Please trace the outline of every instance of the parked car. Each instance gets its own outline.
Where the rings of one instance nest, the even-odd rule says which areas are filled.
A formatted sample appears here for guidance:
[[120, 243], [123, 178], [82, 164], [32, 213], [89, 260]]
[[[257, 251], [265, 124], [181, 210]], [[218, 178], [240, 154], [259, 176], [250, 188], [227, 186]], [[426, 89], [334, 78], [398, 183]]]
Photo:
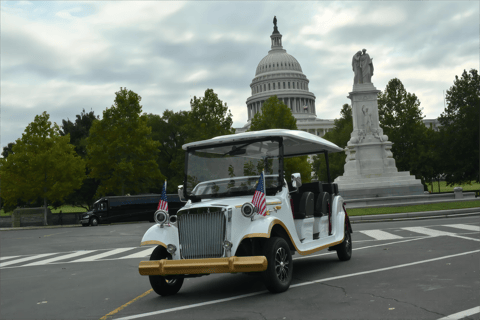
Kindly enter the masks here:
[[[136, 221], [149, 221], [154, 222], [153, 214], [155, 213], [161, 196], [160, 194], [149, 194], [147, 195], [123, 196], [115, 196], [103, 197], [95, 202], [92, 210], [82, 214], [80, 221], [83, 226], [96, 226], [101, 223], [125, 222]], [[178, 195], [174, 194], [166, 195], [169, 203], [169, 211], [171, 214], [175, 214], [179, 208], [184, 205], [180, 202]]]
[[[274, 293], [283, 292], [289, 288], [293, 273], [292, 254], [308, 255], [323, 249], [336, 250], [339, 259], [345, 261], [350, 259], [352, 254], [351, 228], [342, 197], [338, 193], [338, 187], [330, 181], [330, 173], [327, 182], [302, 183], [300, 173], [294, 173], [287, 182], [284, 176], [284, 158], [314, 154], [324, 154], [328, 172], [328, 153], [344, 151], [331, 142], [306, 132], [280, 129], [273, 129], [217, 137], [212, 139], [187, 144], [182, 147], [186, 152], [184, 185], [179, 187], [179, 196], [187, 202], [175, 215], [161, 210], [156, 211], [154, 217], [156, 224], [147, 230], [140, 245], [157, 245], [148, 261], [140, 261], [139, 274], [148, 276], [153, 290], [161, 296], [176, 294], [180, 289], [185, 278], [202, 276], [214, 273], [260, 273], [267, 289]], [[262, 191], [262, 186], [258, 187], [258, 183], [264, 183], [266, 210], [265, 216], [261, 214], [261, 204], [253, 205], [252, 200], [257, 190]]]

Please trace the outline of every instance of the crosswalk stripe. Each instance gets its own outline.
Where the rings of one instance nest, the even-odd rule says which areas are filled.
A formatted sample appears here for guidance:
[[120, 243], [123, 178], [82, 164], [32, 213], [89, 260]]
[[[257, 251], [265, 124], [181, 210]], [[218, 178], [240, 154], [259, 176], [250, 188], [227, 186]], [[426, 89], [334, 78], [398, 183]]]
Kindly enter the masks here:
[[13, 259], [11, 258], [16, 258], [19, 256], [9, 256], [5, 257], [0, 257], [0, 261], [4, 260]]
[[0, 263], [0, 267], [4, 267], [10, 265], [32, 260], [41, 258], [53, 255], [58, 253], [46, 253], [44, 254], [40, 254], [32, 256], [30, 256], [15, 260], [11, 261], [3, 262], [5, 263]]
[[129, 255], [121, 258], [120, 259], [138, 258], [142, 258], [150, 256], [153, 251], [156, 247], [152, 247], [141, 251], [134, 254]]
[[466, 230], [472, 231], [476, 231], [480, 232], [480, 226], [471, 225], [461, 224], [448, 224], [450, 225], [445, 225], [443, 226], [450, 227]]
[[84, 251], [78, 251], [70, 254], [58, 256], [50, 259], [43, 260], [36, 262], [31, 263], [23, 266], [31, 266], [42, 265], [61, 260], [65, 260], [68, 259], [87, 254], [97, 251], [98, 250], [86, 250]]
[[377, 240], [387, 240], [398, 239], [402, 239], [403, 237], [396, 235], [380, 230], [365, 230], [363, 231], [359, 231], [362, 233]]
[[406, 227], [401, 229], [405, 230], [426, 235], [431, 236], [436, 236], [451, 235], [455, 233], [440, 231], [428, 228], [422, 227]]
[[70, 262], [87, 262], [96, 260], [110, 256], [117, 254], [134, 249], [136, 248], [134, 247], [130, 247], [132, 248], [120, 248], [112, 250], [110, 250], [106, 252], [92, 256], [87, 257], [72, 261]]

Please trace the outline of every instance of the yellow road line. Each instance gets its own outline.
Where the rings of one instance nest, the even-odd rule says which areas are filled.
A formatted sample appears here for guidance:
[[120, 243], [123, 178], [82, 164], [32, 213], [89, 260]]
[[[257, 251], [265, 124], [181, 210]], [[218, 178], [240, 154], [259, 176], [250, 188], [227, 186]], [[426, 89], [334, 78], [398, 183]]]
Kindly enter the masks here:
[[117, 313], [123, 309], [137, 300], [147, 295], [153, 291], [153, 289], [150, 289], [144, 293], [128, 302], [120, 307], [112, 311], [106, 315], [99, 319], [100, 320], [105, 320]]

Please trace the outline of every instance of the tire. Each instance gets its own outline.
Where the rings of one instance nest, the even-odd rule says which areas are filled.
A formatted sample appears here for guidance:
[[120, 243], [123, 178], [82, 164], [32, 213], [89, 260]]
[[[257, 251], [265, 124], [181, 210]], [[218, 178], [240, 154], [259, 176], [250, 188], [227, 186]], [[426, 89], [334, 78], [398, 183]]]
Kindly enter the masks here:
[[[163, 276], [157, 275], [152, 275], [154, 276], [149, 276], [149, 280], [152, 288], [158, 295], [165, 296], [173, 295], [177, 293], [181, 288], [185, 278], [166, 279], [168, 278]], [[171, 260], [171, 255], [167, 253], [166, 249], [162, 246], [157, 246], [150, 256], [150, 260], [161, 260], [166, 259]]]
[[98, 226], [98, 219], [94, 217], [92, 219], [91, 217], [90, 224], [92, 226]]
[[345, 237], [343, 242], [336, 246], [337, 255], [340, 261], [347, 261], [351, 259], [352, 253], [352, 246], [351, 235], [347, 227], [345, 227]]
[[288, 243], [283, 238], [277, 237], [267, 238], [264, 248], [264, 254], [267, 259], [268, 265], [266, 270], [262, 274], [264, 284], [269, 291], [273, 293], [279, 293], [288, 290], [293, 277], [293, 262], [291, 252]]

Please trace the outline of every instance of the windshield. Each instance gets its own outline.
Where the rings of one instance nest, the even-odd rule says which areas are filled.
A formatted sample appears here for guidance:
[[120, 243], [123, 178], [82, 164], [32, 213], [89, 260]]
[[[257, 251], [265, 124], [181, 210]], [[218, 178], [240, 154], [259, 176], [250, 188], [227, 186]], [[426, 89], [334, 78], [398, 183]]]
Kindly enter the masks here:
[[218, 147], [213, 147], [187, 152], [187, 171], [186, 192], [188, 196], [192, 196], [200, 198], [207, 198], [244, 195], [253, 195], [262, 170], [264, 170], [265, 174], [266, 192], [272, 195], [276, 193], [278, 187], [281, 185], [279, 179], [279, 142], [270, 140], [252, 142], [244, 141], [234, 144]]

